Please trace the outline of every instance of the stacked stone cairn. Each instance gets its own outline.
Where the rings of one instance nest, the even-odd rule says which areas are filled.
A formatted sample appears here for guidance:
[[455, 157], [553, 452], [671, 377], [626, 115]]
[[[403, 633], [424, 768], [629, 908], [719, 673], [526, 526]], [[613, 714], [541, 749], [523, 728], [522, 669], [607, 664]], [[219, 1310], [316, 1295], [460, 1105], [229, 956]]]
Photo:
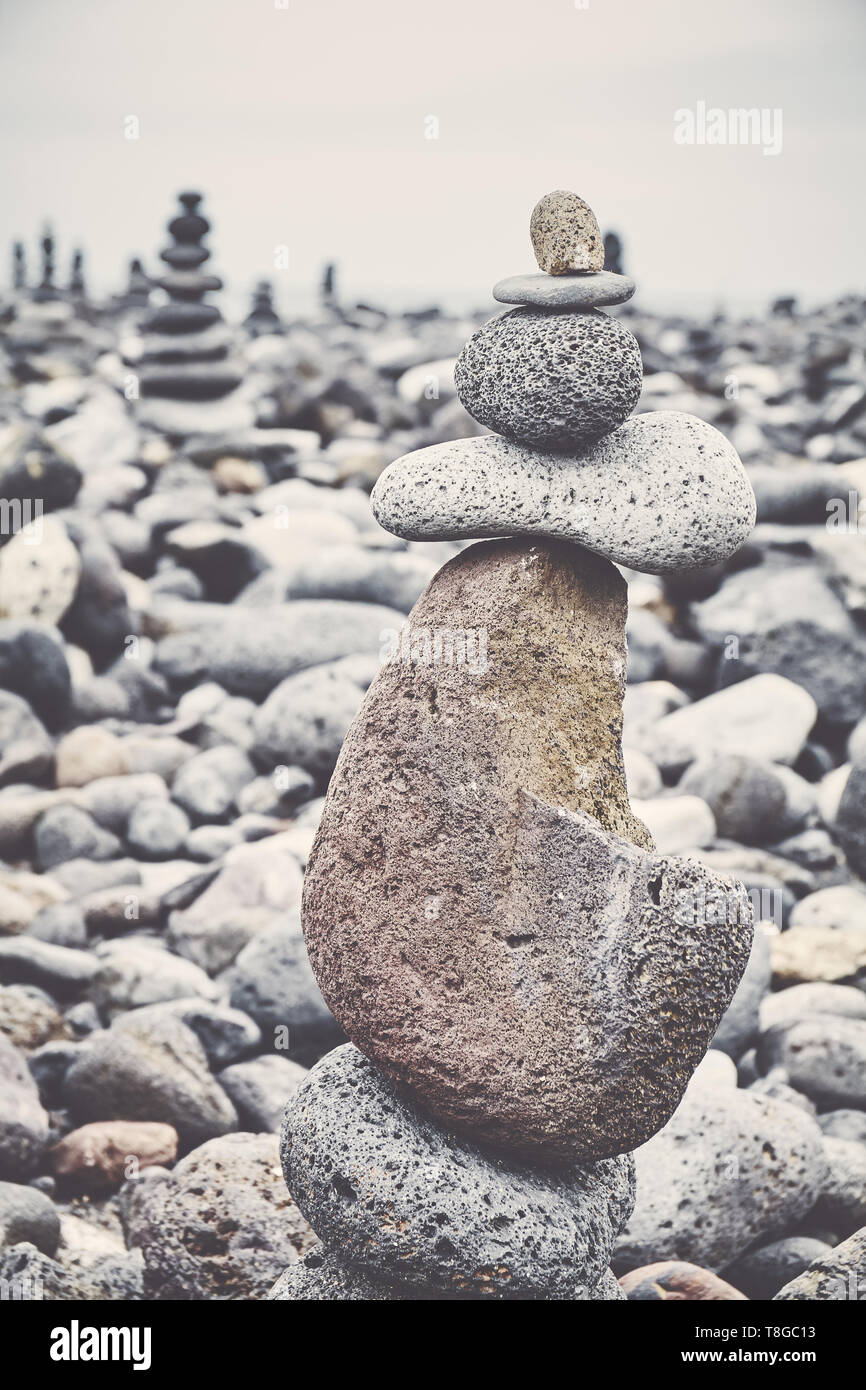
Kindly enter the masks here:
[[72, 255], [68, 288], [69, 295], [74, 299], [86, 301], [87, 297], [87, 287], [84, 272], [84, 253], [80, 248], [76, 248]]
[[285, 329], [281, 319], [274, 306], [273, 297], [273, 288], [268, 280], [260, 280], [253, 291], [251, 311], [243, 321], [243, 326], [252, 337], [284, 334]]
[[211, 225], [198, 210], [202, 195], [191, 192], [178, 195], [182, 211], [168, 224], [172, 243], [160, 253], [170, 270], [153, 282], [169, 296], [166, 303], [154, 307], [140, 323], [141, 341], [132, 363], [138, 376], [140, 397], [139, 415], [142, 421], [173, 436], [199, 432], [209, 423], [200, 403], [212, 404], [210, 427], [215, 431], [249, 423], [250, 408], [236, 398], [244, 376], [244, 363], [233, 354], [234, 336], [217, 306], [204, 300], [206, 295], [222, 288], [222, 279], [201, 269], [212, 253], [202, 243]]
[[32, 298], [37, 302], [46, 302], [61, 298], [60, 292], [54, 282], [55, 266], [55, 240], [51, 227], [47, 225], [44, 229], [40, 244], [41, 254], [42, 276], [40, 283], [33, 291]]
[[116, 314], [148, 308], [153, 283], [145, 272], [141, 258], [131, 258], [128, 268], [126, 289], [121, 293], [113, 296], [110, 307]]
[[70, 370], [85, 372], [91, 370], [96, 357], [111, 347], [111, 338], [94, 332], [92, 307], [87, 299], [83, 273], [83, 253], [74, 252], [68, 289], [64, 290], [56, 284], [56, 240], [50, 225], [45, 225], [39, 240], [39, 280], [32, 287], [28, 287], [26, 250], [19, 240], [13, 246], [13, 293], [3, 312], [3, 349], [8, 358], [14, 379], [22, 383], [39, 382], [66, 376]]
[[286, 1184], [321, 1243], [282, 1276], [271, 1296], [280, 1299], [622, 1299], [609, 1256], [635, 1201], [632, 1151], [667, 1124], [745, 971], [753, 932], [746, 890], [693, 862], [659, 855], [629, 805], [620, 746], [626, 667], [626, 582], [615, 565], [664, 574], [722, 562], [742, 545], [754, 524], [754, 498], [741, 462], [721, 433], [676, 411], [630, 417], [643, 383], [639, 345], [624, 324], [601, 310], [632, 295], [632, 281], [603, 271], [603, 245], [594, 213], [577, 195], [556, 191], [541, 200], [532, 215], [531, 238], [542, 273], [500, 281], [493, 295], [514, 308], [482, 326], [462, 350], [454, 373], [460, 400], [493, 433], [425, 447], [390, 464], [373, 491], [374, 510], [383, 527], [409, 540], [479, 539], [439, 569], [413, 610], [400, 643], [372, 685], [337, 762], [305, 880], [304, 929], [311, 961], [324, 997], [350, 1040], [317, 1062], [287, 1108], [282, 1143]]
[[25, 291], [27, 286], [26, 252], [24, 244], [17, 240], [13, 245], [13, 272], [12, 276], [13, 288], [16, 293]]

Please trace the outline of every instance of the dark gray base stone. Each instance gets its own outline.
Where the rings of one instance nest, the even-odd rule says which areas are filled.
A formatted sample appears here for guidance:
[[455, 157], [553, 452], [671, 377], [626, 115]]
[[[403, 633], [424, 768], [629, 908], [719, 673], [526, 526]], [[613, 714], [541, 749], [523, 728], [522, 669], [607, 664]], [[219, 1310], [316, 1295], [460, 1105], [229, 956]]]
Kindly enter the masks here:
[[340, 1252], [341, 1260], [376, 1280], [427, 1287], [458, 1296], [563, 1299], [587, 1298], [603, 1277], [617, 1233], [630, 1215], [634, 1199], [632, 1156], [544, 1169], [460, 1142], [399, 1093], [353, 1045], [338, 1048], [317, 1063], [288, 1105], [281, 1149], [286, 1181], [298, 1206], [325, 1245]]

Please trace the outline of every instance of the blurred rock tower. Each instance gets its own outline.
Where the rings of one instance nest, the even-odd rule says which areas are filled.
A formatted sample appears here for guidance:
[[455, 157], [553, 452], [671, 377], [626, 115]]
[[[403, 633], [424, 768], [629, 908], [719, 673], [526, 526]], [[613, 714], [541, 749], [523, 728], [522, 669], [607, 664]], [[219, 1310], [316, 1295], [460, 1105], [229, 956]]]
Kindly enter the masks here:
[[634, 336], [598, 307], [628, 299], [633, 282], [603, 270], [603, 242], [592, 210], [575, 195], [558, 191], [541, 200], [532, 215], [531, 238], [542, 273], [500, 282], [494, 296], [518, 307], [480, 327], [459, 357], [454, 377], [464, 406], [498, 433], [438, 444], [399, 459], [381, 476], [372, 501], [382, 525], [407, 538], [502, 537], [464, 550], [437, 573], [412, 611], [401, 647], [379, 672], [342, 748], [308, 866], [304, 894], [304, 934], [321, 991], [351, 1041], [320, 1060], [287, 1106], [282, 1149], [286, 1184], [322, 1243], [283, 1275], [271, 1296], [280, 1299], [623, 1299], [609, 1266], [611, 1251], [635, 1201], [632, 1151], [667, 1123], [708, 1045], [746, 965], [753, 931], [748, 896], [696, 862], [660, 856], [629, 806], [621, 752], [627, 597], [615, 560], [660, 573], [715, 563], [740, 547], [754, 522], [754, 500], [739, 458], [720, 434], [700, 421], [670, 411], [628, 420], [641, 389], [641, 358]]
[[132, 312], [146, 308], [149, 304], [152, 282], [145, 272], [142, 262], [139, 258], [132, 258], [129, 262], [126, 287], [124, 291], [113, 296], [110, 307], [114, 312], [123, 313]]
[[171, 269], [153, 282], [169, 296], [167, 302], [151, 310], [140, 323], [142, 338], [140, 355], [132, 363], [138, 376], [140, 397], [138, 414], [142, 422], [175, 437], [240, 428], [252, 423], [253, 412], [240, 390], [244, 375], [244, 363], [232, 353], [234, 337], [216, 305], [204, 301], [207, 295], [222, 288], [222, 279], [201, 269], [211, 253], [202, 243], [211, 225], [198, 210], [202, 195], [188, 191], [179, 195], [181, 211], [167, 226], [173, 242], [159, 254]]
[[110, 348], [111, 339], [93, 330], [94, 312], [88, 297], [83, 268], [83, 252], [75, 250], [71, 259], [70, 276], [65, 290], [56, 284], [56, 242], [52, 227], [46, 223], [39, 239], [39, 280], [30, 288], [27, 282], [27, 258], [24, 242], [13, 243], [12, 295], [4, 311], [3, 349], [8, 356], [13, 378], [20, 383], [44, 381], [68, 374], [70, 367], [77, 371], [89, 369], [100, 352]]
[[266, 279], [258, 282], [253, 293], [251, 311], [245, 319], [243, 325], [251, 337], [283, 334], [286, 330], [274, 306], [272, 286]]

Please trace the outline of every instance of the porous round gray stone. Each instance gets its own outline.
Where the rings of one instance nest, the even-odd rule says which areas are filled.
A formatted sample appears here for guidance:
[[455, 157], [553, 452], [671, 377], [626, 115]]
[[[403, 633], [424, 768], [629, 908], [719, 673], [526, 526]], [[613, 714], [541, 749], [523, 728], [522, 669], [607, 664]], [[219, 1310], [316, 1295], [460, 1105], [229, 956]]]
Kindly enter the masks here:
[[583, 310], [627, 302], [635, 292], [635, 283], [629, 277], [602, 270], [595, 272], [573, 273], [554, 276], [541, 273], [510, 276], [497, 282], [492, 291], [493, 298], [502, 303], [533, 306], [544, 309]]
[[129, 1302], [142, 1300], [142, 1269], [140, 1252], [105, 1254], [90, 1259], [78, 1258], [61, 1248], [58, 1253], [63, 1260], [51, 1258], [44, 1254], [31, 1242], [24, 1241], [0, 1252], [0, 1287], [10, 1291], [8, 1297], [16, 1301], [85, 1302], [108, 1301]]
[[814, 1118], [788, 1103], [725, 1086], [714, 1094], [704, 1088], [691, 1089], [670, 1122], [636, 1153], [637, 1199], [634, 1212], [618, 1241], [613, 1267], [624, 1272], [663, 1259], [683, 1259], [713, 1270], [723, 1269], [758, 1241], [766, 1242], [790, 1230], [810, 1211], [826, 1184], [828, 1175], [822, 1134]]
[[789, 1025], [776, 1024], [762, 1034], [758, 1049], [758, 1066], [764, 1073], [775, 1067], [783, 1067], [791, 1084], [826, 1109], [853, 1107], [866, 1109], [866, 1022], [859, 1018], [822, 1014], [805, 1017]]
[[208, 1141], [188, 1154], [163, 1181], [147, 1182], [141, 1201], [132, 1208], [126, 1221], [129, 1244], [141, 1247], [144, 1256], [146, 1297], [157, 1301], [246, 1300], [265, 1298], [280, 1270], [316, 1241], [281, 1179], [277, 1135], [234, 1133]]
[[372, 494], [373, 511], [383, 528], [411, 540], [446, 540], [527, 535], [566, 539], [637, 571], [661, 574], [713, 565], [733, 555], [746, 540], [754, 524], [755, 504], [748, 478], [733, 447], [716, 429], [695, 417], [678, 412], [655, 412], [630, 419], [580, 457], [546, 457], [496, 435], [456, 440], [418, 450], [395, 461], [381, 474]]
[[376, 1279], [393, 1277], [413, 1285], [430, 1285], [444, 1292], [514, 1297], [580, 1298], [596, 1287], [605, 1273], [616, 1234], [630, 1213], [634, 1197], [631, 1155], [551, 1170], [489, 1154], [454, 1139], [391, 1086], [366, 1057], [348, 1044], [320, 1059], [288, 1105], [281, 1146], [286, 1181], [298, 1205], [325, 1244], [340, 1251], [341, 1259]]
[[463, 348], [454, 367], [454, 381], [460, 401], [472, 417], [506, 437], [538, 448], [578, 453], [623, 422], [637, 404], [642, 384], [642, 363], [638, 341], [622, 323], [597, 310], [574, 313], [554, 313], [530, 307], [521, 307], [493, 318], [476, 331]]
[[[461, 1301], [508, 1300], [508, 1294], [487, 1290], [467, 1295], [444, 1292], [428, 1286], [414, 1286], [393, 1280], [379, 1281], [371, 1278], [368, 1272], [342, 1264], [338, 1256], [319, 1245], [284, 1271], [268, 1295], [269, 1301]], [[596, 1287], [576, 1301], [624, 1301], [626, 1296], [612, 1271], [607, 1269]]]

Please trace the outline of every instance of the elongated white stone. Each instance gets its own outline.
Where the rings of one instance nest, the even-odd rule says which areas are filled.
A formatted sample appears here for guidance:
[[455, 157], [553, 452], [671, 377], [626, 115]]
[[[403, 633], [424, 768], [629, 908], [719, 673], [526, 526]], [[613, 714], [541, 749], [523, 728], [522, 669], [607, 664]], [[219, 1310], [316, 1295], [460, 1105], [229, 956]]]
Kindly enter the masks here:
[[663, 411], [632, 417], [581, 455], [541, 453], [492, 434], [434, 445], [399, 458], [383, 472], [371, 496], [374, 514], [385, 529], [410, 540], [445, 540], [529, 535], [567, 539], [634, 570], [658, 574], [705, 567], [722, 561], [742, 547], [755, 522], [755, 497], [737, 453], [721, 433], [697, 417], [678, 412]]

